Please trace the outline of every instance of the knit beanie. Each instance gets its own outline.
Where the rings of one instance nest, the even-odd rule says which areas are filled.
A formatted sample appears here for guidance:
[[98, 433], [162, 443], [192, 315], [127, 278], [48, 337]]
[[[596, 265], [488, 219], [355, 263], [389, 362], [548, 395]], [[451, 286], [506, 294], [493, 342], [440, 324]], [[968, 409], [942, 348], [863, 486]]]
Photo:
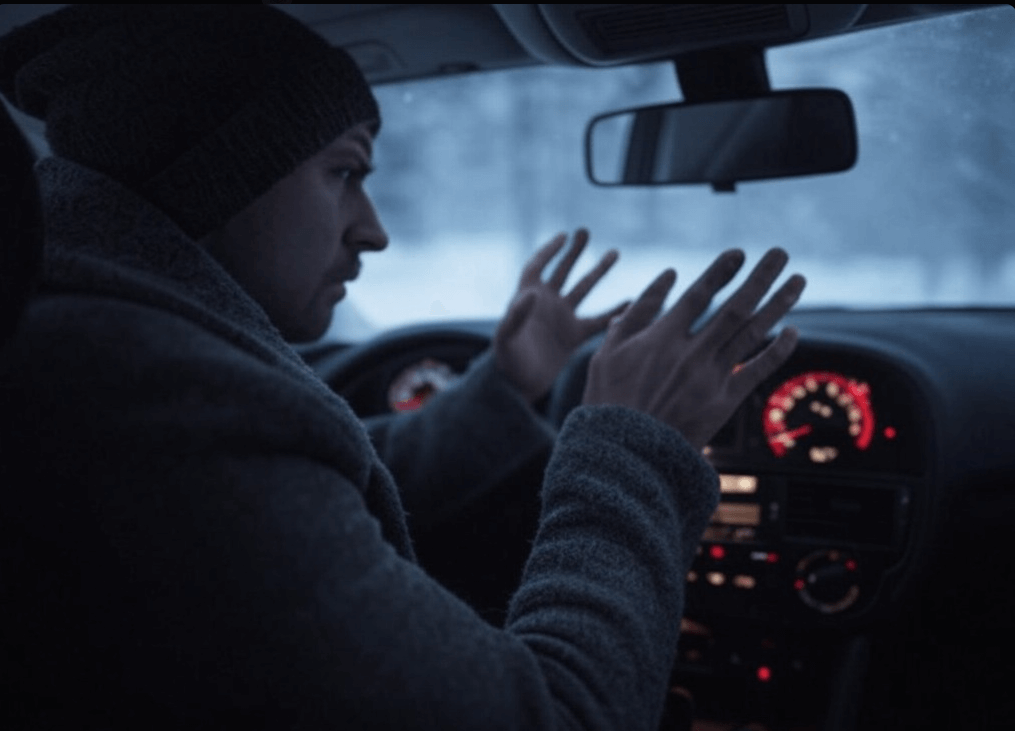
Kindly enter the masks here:
[[196, 240], [219, 228], [298, 166], [358, 123], [381, 124], [378, 106], [363, 75], [347, 53], [331, 45], [294, 18], [267, 5], [72, 5], [14, 30], [0, 39], [0, 91], [20, 110], [44, 121], [52, 153], [108, 175], [164, 211], [185, 232]]

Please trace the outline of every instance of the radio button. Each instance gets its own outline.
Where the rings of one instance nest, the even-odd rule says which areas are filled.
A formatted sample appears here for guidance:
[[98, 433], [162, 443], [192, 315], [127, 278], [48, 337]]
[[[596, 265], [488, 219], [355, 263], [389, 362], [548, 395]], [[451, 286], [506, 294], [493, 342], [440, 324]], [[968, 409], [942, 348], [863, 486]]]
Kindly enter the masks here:
[[757, 583], [755, 578], [753, 576], [740, 574], [733, 577], [732, 582], [735, 587], [743, 589], [754, 589]]

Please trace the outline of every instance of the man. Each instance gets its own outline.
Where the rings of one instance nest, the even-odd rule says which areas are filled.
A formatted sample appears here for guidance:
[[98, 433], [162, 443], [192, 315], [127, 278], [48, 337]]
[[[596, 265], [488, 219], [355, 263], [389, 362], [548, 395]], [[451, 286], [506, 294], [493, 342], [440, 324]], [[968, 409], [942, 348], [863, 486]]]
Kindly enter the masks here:
[[[573, 310], [613, 261], [608, 257], [565, 296], [560, 290], [585, 235], [545, 283], [541, 273], [566, 241], [558, 237], [532, 259], [489, 353], [476, 362], [459, 385], [386, 433], [376, 451], [348, 406], [319, 381], [285, 342], [319, 336], [365, 253], [382, 251], [388, 240], [361, 185], [381, 119], [372, 95], [352, 61], [294, 20], [266, 6], [71, 6], [0, 39], [0, 90], [23, 111], [44, 118], [54, 157], [37, 166], [47, 226], [44, 279], [0, 368], [7, 433], [4, 443], [4, 643], [28, 718], [56, 726], [263, 726], [303, 728], [652, 728], [658, 724], [676, 643], [686, 572], [717, 497], [717, 476], [699, 452], [751, 388], [789, 355], [796, 337], [790, 330], [732, 375], [799, 295], [803, 278], [795, 277], [752, 315], [787, 259], [774, 250], [699, 335], [689, 327], [744, 262], [741, 252], [724, 253], [671, 311], [655, 319], [676, 277], [669, 269], [627, 308], [582, 321]], [[492, 627], [416, 565], [403, 510], [433, 511], [488, 470], [552, 444], [538, 535], [503, 628]], [[610, 324], [590, 369], [584, 403], [554, 436], [530, 409], [578, 344]], [[459, 444], [453, 461], [435, 445]]]

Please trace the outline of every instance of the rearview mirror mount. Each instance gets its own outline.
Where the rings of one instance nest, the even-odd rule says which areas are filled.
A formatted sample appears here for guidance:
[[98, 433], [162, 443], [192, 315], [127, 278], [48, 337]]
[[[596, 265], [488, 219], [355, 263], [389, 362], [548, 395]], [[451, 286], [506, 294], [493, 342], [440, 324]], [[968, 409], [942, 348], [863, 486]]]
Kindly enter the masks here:
[[733, 191], [737, 182], [839, 172], [853, 167], [858, 152], [853, 106], [845, 93], [832, 89], [796, 89], [748, 97], [696, 103], [675, 103], [631, 109], [597, 116], [589, 123], [586, 133], [586, 165], [589, 178], [596, 184], [611, 186], [693, 184], [709, 183], [715, 191]]

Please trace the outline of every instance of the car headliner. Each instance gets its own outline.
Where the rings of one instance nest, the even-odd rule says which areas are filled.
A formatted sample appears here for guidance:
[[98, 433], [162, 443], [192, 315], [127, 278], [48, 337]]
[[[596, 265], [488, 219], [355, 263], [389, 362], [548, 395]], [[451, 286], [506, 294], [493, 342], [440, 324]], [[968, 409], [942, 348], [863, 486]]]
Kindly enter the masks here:
[[[771, 47], [939, 15], [974, 10], [992, 5], [936, 4], [639, 5], [431, 4], [275, 4], [335, 44], [343, 46], [357, 59], [371, 83], [543, 64], [605, 66], [665, 59], [692, 51], [736, 45]], [[65, 6], [61, 4], [4, 4], [0, 9], [0, 34]]]
[[[732, 46], [772, 47], [945, 14], [970, 11], [992, 5], [935, 4], [638, 5], [436, 4], [275, 4], [332, 42], [345, 48], [355, 58], [372, 84], [543, 64], [574, 66], [610, 66], [672, 58], [683, 53]], [[62, 7], [66, 4], [3, 4], [0, 8], [0, 35]], [[46, 152], [43, 123], [8, 107], [40, 153]]]

